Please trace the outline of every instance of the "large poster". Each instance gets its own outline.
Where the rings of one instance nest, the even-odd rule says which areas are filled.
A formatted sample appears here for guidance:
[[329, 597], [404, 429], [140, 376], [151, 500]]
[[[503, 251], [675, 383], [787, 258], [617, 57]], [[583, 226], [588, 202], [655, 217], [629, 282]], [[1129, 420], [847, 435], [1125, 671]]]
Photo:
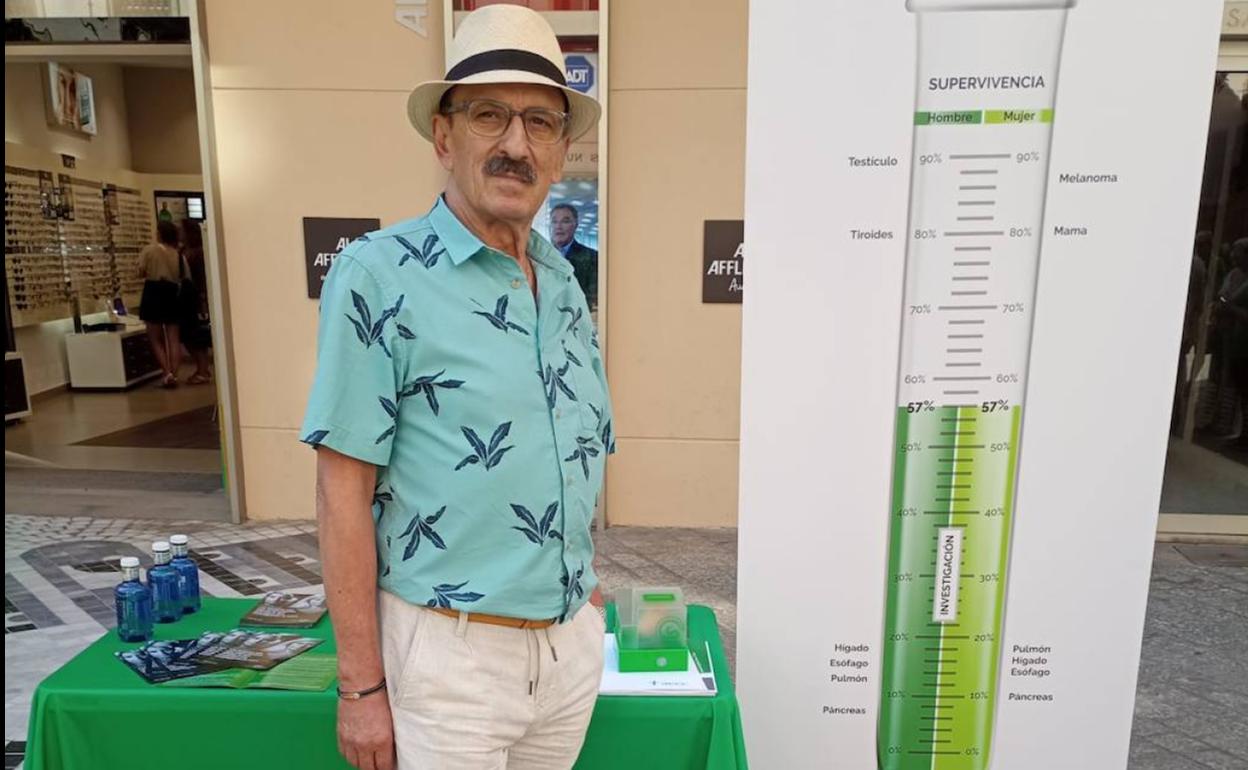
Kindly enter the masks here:
[[[738, 678], [752, 763], [764, 767], [876, 770], [1032, 770], [1125, 768], [1160, 485], [1201, 173], [1221, 2], [1205, 0], [1182, 5], [1126, 0], [836, 0], [815, 5], [767, 4], [751, 8], [746, 215], [752, 290], [744, 307], [739, 575]], [[1149, 120], [1133, 119], [1147, 103]]]
[[50, 124], [92, 135], [98, 132], [93, 95], [93, 82], [90, 77], [65, 66], [50, 62], [47, 66], [47, 83], [48, 87], [47, 106]]

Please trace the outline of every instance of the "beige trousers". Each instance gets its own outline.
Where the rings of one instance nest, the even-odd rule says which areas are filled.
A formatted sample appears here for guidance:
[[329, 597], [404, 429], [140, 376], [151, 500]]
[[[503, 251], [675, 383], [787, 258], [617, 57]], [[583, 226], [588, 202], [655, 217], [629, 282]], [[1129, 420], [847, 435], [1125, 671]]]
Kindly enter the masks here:
[[378, 596], [383, 655], [400, 770], [550, 770], [571, 768], [580, 751], [597, 696], [602, 667], [603, 622], [595, 608], [586, 604], [572, 620], [541, 630], [526, 630], [469, 622], [462, 612], [458, 619], [433, 612], [383, 591]]

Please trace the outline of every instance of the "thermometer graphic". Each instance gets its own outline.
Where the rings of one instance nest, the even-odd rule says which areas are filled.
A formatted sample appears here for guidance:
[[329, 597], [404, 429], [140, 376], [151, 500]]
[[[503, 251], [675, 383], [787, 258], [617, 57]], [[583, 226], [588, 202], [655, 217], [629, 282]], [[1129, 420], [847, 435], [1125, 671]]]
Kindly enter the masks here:
[[1003, 609], [1009, 556], [1055, 94], [1066, 15], [1074, 0], [908, 0], [917, 17], [918, 65], [892, 488], [880, 713], [877, 738], [878, 766], [883, 770], [981, 770], [989, 765], [1000, 661]]

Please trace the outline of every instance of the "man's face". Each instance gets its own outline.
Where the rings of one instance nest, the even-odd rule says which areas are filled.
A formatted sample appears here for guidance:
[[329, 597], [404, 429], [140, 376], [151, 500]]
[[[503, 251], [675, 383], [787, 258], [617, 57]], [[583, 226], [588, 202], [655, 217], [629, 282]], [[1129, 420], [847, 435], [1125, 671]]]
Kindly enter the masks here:
[[571, 242], [577, 229], [577, 221], [572, 212], [565, 208], [559, 208], [554, 210], [551, 216], [551, 225], [552, 241], [554, 245], [561, 248]]
[[[550, 185], [560, 180], [568, 144], [566, 136], [553, 144], [534, 143], [527, 137], [520, 116], [513, 117], [502, 136], [492, 138], [480, 136], [469, 128], [467, 113], [457, 112], [451, 116], [436, 115], [433, 122], [435, 147], [440, 162], [451, 174], [453, 182], [465, 201], [479, 216], [525, 225], [530, 223], [546, 198]], [[467, 85], [455, 87], [450, 103], [454, 108], [476, 99], [491, 99], [508, 105], [517, 112], [535, 106], [561, 112], [566, 110], [563, 95], [553, 87], [533, 85]]]

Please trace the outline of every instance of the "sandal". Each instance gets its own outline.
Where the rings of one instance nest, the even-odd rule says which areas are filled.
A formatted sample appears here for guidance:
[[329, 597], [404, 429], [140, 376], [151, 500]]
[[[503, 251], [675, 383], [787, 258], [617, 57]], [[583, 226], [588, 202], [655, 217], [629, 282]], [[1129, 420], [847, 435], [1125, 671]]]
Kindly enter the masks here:
[[166, 374], [162, 382], [162, 387], [167, 389], [176, 388], [178, 385], [178, 381], [175, 375], [171, 374]]
[[211, 382], [211, 375], [195, 374], [186, 381], [191, 385], [196, 385], [207, 384]]

